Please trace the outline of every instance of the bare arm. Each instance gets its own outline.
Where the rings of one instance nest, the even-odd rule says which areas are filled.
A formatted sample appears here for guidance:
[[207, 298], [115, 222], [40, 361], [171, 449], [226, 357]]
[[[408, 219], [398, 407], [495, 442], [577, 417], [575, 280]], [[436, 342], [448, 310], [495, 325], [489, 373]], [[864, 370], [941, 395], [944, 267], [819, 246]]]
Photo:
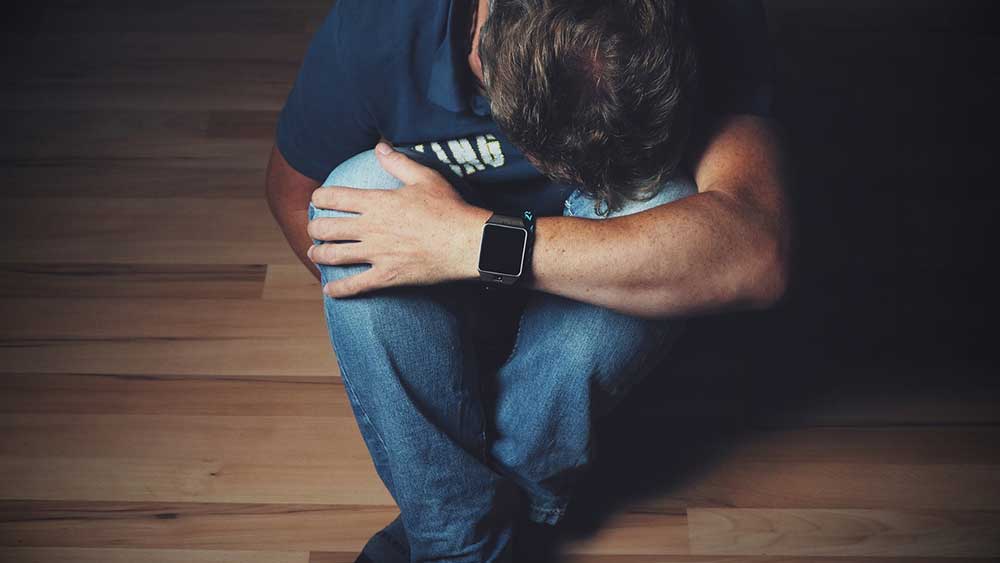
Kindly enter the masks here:
[[275, 145], [272, 150], [266, 174], [265, 194], [271, 211], [289, 244], [296, 255], [318, 280], [320, 276], [318, 268], [308, 257], [306, 253], [314, 240], [307, 233], [309, 203], [313, 192], [321, 183], [301, 174], [290, 166]]
[[537, 220], [532, 279], [528, 287], [600, 305], [640, 317], [658, 318], [730, 309], [767, 307], [777, 301], [785, 290], [788, 266], [789, 220], [785, 198], [785, 179], [782, 150], [774, 125], [766, 119], [750, 116], [735, 116], [725, 119], [698, 141], [691, 167], [699, 194], [631, 215], [601, 220], [572, 217], [542, 217]]
[[[784, 193], [783, 157], [778, 136], [771, 121], [750, 116], [733, 116], [708, 132], [697, 146], [691, 165], [699, 194], [627, 216], [599, 220], [577, 217], [538, 217], [532, 271], [526, 286], [642, 317], [661, 318], [740, 308], [764, 308], [778, 301], [785, 289], [788, 268], [789, 222]], [[438, 283], [444, 280], [478, 280], [477, 265], [482, 224], [492, 212], [465, 203], [444, 176], [389, 148], [379, 156], [380, 165], [405, 184], [400, 190], [317, 189], [313, 201], [316, 207], [358, 212], [363, 218], [319, 218], [311, 223], [310, 232], [316, 239], [361, 241], [360, 245], [320, 245], [312, 257], [320, 264], [371, 263], [373, 268], [328, 285], [324, 290], [332, 297], [347, 297], [388, 286]]]

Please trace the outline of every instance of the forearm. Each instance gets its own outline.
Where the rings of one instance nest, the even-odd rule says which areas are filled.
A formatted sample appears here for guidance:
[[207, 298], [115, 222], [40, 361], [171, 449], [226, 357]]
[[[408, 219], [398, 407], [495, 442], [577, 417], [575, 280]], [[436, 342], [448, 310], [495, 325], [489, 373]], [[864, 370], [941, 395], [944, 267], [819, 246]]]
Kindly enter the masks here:
[[785, 199], [787, 177], [782, 146], [773, 122], [750, 116], [725, 117], [699, 137], [690, 166], [700, 193], [634, 214], [601, 220], [567, 217], [539, 218], [533, 262], [535, 277], [531, 287], [636, 315], [655, 318], [732, 309], [765, 307], [774, 303], [784, 292], [789, 269], [790, 219]]
[[542, 217], [537, 220], [535, 245], [528, 287], [599, 305], [636, 316], [656, 318], [769, 304], [780, 290], [775, 271], [782, 250], [778, 227], [768, 223], [767, 216], [723, 193], [706, 192], [630, 215], [601, 220], [572, 217]]
[[310, 271], [316, 278], [320, 279], [320, 273], [316, 264], [311, 261], [307, 255], [308, 248], [313, 244], [313, 239], [307, 234], [308, 214], [308, 208], [304, 210], [298, 209], [283, 209], [272, 206], [271, 210], [289, 245], [296, 256]]
[[310, 271], [319, 280], [320, 274], [318, 268], [308, 257], [306, 253], [312, 244], [312, 239], [307, 232], [309, 204], [312, 192], [321, 184], [293, 170], [276, 147], [273, 147], [266, 174], [265, 196], [272, 214], [295, 255]]

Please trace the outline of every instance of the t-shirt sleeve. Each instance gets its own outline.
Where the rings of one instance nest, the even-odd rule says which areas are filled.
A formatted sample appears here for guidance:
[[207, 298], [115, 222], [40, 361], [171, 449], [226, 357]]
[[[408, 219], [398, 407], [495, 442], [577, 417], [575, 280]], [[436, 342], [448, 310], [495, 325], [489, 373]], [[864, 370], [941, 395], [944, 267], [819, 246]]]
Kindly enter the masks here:
[[765, 10], [760, 0], [689, 0], [688, 11], [698, 50], [700, 79], [704, 109], [711, 113], [747, 113], [767, 116], [771, 114], [774, 85], [774, 63], [773, 50], [768, 30]]
[[357, 31], [352, 24], [352, 12], [362, 8], [365, 0], [340, 0], [333, 7], [321, 27], [314, 35], [293, 86], [279, 117], [276, 134], [276, 147], [292, 167], [304, 175], [322, 183], [335, 167], [355, 154], [372, 148], [379, 137], [370, 109], [366, 103], [365, 84], [357, 80], [358, 49], [364, 49], [364, 44], [356, 40]]

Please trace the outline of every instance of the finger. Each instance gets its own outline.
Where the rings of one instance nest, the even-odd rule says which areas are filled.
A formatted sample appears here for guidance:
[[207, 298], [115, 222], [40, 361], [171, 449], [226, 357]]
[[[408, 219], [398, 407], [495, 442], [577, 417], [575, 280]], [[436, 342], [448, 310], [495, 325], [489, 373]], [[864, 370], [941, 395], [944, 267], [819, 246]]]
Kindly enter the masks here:
[[365, 189], [340, 186], [328, 186], [318, 188], [312, 192], [311, 201], [315, 208], [336, 210], [348, 212], [362, 213], [366, 209], [370, 208], [373, 199], [381, 195], [378, 191]]
[[356, 243], [334, 244], [327, 244], [315, 245], [310, 249], [309, 254], [310, 259], [316, 264], [329, 265], [344, 265], [369, 263], [365, 244], [361, 242]]
[[430, 175], [436, 174], [436, 171], [413, 160], [404, 154], [397, 151], [385, 143], [379, 143], [376, 147], [375, 151], [378, 159], [382, 167], [393, 176], [401, 181], [405, 184], [414, 184], [424, 180], [428, 179]]
[[334, 298], [352, 297], [365, 292], [371, 291], [389, 286], [389, 279], [385, 276], [381, 270], [373, 266], [363, 272], [326, 284], [323, 289], [323, 293], [328, 296]]
[[361, 234], [359, 224], [360, 219], [351, 217], [321, 217], [308, 222], [307, 227], [307, 232], [312, 239], [327, 242], [338, 241], [359, 241]]

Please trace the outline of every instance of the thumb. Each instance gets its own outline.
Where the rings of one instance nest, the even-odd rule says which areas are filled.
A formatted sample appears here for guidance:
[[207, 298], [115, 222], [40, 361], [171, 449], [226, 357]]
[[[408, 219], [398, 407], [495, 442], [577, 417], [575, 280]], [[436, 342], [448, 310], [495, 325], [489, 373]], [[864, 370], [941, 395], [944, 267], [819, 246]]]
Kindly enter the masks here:
[[401, 181], [405, 184], [414, 184], [426, 178], [431, 169], [416, 162], [411, 159], [406, 155], [397, 151], [385, 142], [380, 142], [375, 148], [375, 152], [382, 167], [393, 176]]

